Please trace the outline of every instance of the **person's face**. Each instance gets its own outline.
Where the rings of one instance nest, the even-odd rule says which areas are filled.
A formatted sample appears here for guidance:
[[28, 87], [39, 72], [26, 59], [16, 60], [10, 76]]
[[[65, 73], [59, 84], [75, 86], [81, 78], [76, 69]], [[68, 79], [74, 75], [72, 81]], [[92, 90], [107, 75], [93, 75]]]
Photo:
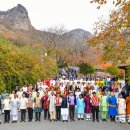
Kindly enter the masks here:
[[80, 94], [79, 96], [80, 100], [82, 97]]
[[9, 99], [9, 96], [7, 94], [6, 99]]
[[86, 93], [86, 96], [89, 96], [89, 93]]
[[112, 91], [111, 96], [114, 96], [114, 93]]
[[73, 93], [71, 93], [71, 96], [73, 96]]
[[39, 93], [37, 93], [37, 97], [39, 97]]
[[22, 95], [24, 99], [25, 95], [25, 94]]
[[96, 94], [94, 92], [93, 96], [96, 97]]
[[77, 89], [77, 92], [79, 92], [79, 89]]
[[122, 98], [122, 94], [120, 94], [119, 97]]

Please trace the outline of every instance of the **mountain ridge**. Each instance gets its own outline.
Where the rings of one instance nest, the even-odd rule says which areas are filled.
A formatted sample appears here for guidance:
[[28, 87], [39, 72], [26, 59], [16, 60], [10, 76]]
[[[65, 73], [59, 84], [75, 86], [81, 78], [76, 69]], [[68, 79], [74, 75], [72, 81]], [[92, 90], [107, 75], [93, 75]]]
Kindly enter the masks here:
[[[15, 42], [28, 43], [44, 43], [44, 39], [46, 32], [44, 31], [39, 30], [35, 29], [31, 23], [28, 13], [27, 9], [23, 6], [24, 5], [19, 4], [18, 5], [12, 8], [13, 9], [9, 9], [6, 11], [0, 11], [0, 37], [3, 37]], [[92, 37], [92, 34], [89, 32], [83, 29], [79, 28], [76, 29], [74, 29], [67, 32], [68, 37], [70, 42], [68, 43], [69, 45], [71, 41], [72, 42], [76, 42], [73, 44], [77, 44], [83, 41], [84, 40], [84, 36]]]

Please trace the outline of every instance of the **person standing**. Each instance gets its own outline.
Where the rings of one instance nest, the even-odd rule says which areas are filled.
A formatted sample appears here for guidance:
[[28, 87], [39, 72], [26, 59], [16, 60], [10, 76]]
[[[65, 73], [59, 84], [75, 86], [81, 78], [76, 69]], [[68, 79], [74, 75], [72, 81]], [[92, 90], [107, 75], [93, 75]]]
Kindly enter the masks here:
[[32, 94], [30, 92], [27, 105], [28, 115], [28, 122], [32, 122], [33, 116], [33, 101]]
[[62, 96], [61, 108], [62, 122], [64, 122], [64, 121], [68, 122], [68, 114], [69, 116], [68, 107], [68, 103], [66, 95], [63, 93]]
[[61, 107], [62, 97], [61, 99], [60, 94], [57, 94], [56, 101], [55, 100], [56, 104], [55, 102], [56, 110], [56, 119], [57, 121], [61, 121]]
[[[2, 106], [1, 95], [0, 96], [0, 117], [2, 113]], [[1, 116], [0, 118], [0, 125], [1, 123]]]
[[107, 119], [108, 106], [108, 98], [106, 94], [105, 96], [105, 92], [101, 93], [103, 94], [100, 99], [100, 107], [102, 119], [102, 121], [107, 121], [107, 120], [106, 117]]
[[128, 124], [130, 124], [130, 93], [129, 91], [129, 95], [126, 99], [126, 111], [128, 119]]
[[91, 98], [92, 108], [93, 122], [95, 121], [95, 113], [96, 115], [96, 119], [98, 123], [99, 121], [99, 106], [100, 100], [98, 96], [96, 96], [96, 92], [93, 92], [93, 96]]
[[50, 96], [49, 97], [49, 109], [50, 117], [50, 121], [54, 120], [55, 122], [55, 112], [56, 114], [55, 110], [56, 112], [55, 107], [55, 102], [56, 98], [53, 91], [52, 91]]
[[17, 93], [18, 97], [18, 99], [22, 98], [23, 91], [21, 87], [20, 89]]
[[42, 107], [44, 111], [44, 120], [46, 120], [47, 119], [47, 115], [48, 115], [48, 121], [49, 119], [49, 104], [48, 97], [48, 93], [46, 92], [44, 96], [43, 96], [41, 100], [42, 100]]
[[20, 87], [16, 86], [14, 92], [15, 90], [15, 93], [16, 95], [19, 90], [19, 88]]
[[74, 118], [75, 112], [76, 98], [77, 97], [75, 97], [73, 92], [71, 92], [69, 98], [68, 96], [69, 108], [70, 121], [75, 121]]
[[22, 98], [20, 100], [20, 105], [21, 117], [21, 121], [19, 122], [27, 122], [25, 121], [26, 117], [26, 112], [28, 100], [27, 99], [25, 96], [24, 92], [22, 95]]
[[90, 101], [91, 99], [88, 92], [87, 91], [85, 98], [84, 96], [85, 108], [86, 120], [89, 120], [90, 122], [91, 118], [91, 111], [92, 113], [91, 106], [91, 102]]
[[40, 97], [40, 93], [38, 91], [36, 97], [34, 100], [34, 106], [35, 118], [36, 118], [35, 121], [40, 121], [41, 119], [42, 106], [42, 102]]
[[18, 117], [18, 111], [19, 103], [20, 103], [18, 98], [17, 97], [16, 93], [15, 95], [14, 93], [14, 98], [11, 99], [11, 111], [12, 119], [12, 123], [17, 123]]
[[123, 98], [121, 93], [119, 94], [118, 103], [118, 109], [119, 119], [122, 124], [122, 120], [125, 120], [126, 119], [125, 115], [126, 117], [126, 100]]
[[11, 106], [10, 102], [11, 104], [9, 97], [9, 95], [6, 95], [6, 99], [3, 101], [4, 109], [4, 114], [5, 112], [4, 119], [4, 123], [9, 123], [10, 119], [10, 112]]
[[81, 120], [79, 119], [84, 120], [84, 99], [80, 93], [78, 100], [77, 98], [77, 107], [76, 105], [77, 109], [76, 107], [78, 115], [78, 120]]
[[111, 96], [108, 98], [108, 102], [109, 106], [108, 109], [108, 113], [110, 116], [112, 122], [115, 121], [115, 117], [117, 114], [117, 100], [113, 92], [111, 92]]

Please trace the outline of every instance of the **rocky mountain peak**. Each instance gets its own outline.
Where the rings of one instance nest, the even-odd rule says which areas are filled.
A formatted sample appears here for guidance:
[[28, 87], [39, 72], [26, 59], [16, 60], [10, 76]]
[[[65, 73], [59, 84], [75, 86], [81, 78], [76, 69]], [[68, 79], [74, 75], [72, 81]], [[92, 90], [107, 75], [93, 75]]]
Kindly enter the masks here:
[[28, 14], [28, 12], [25, 7], [20, 4], [17, 5], [17, 6], [13, 8], [6, 11], [0, 11], [0, 24], [2, 24], [6, 26], [7, 28], [11, 28], [21, 30], [28, 30], [32, 28], [32, 27]]

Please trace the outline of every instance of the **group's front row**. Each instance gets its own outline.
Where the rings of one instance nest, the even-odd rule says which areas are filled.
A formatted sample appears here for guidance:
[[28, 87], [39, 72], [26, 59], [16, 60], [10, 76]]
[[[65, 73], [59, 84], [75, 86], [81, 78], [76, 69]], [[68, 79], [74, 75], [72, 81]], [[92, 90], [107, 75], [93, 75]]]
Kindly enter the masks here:
[[[18, 99], [16, 94], [14, 94], [14, 98], [10, 99], [8, 94], [5, 100], [2, 101], [4, 112], [4, 123], [9, 123], [10, 119], [10, 114], [12, 118], [12, 123], [17, 123], [18, 119], [18, 114], [20, 110], [21, 114], [21, 118], [20, 122], [25, 122], [26, 120], [26, 112], [28, 112], [28, 121], [31, 122], [33, 118], [33, 112], [35, 112], [35, 121], [40, 121], [41, 119], [41, 112], [44, 111], [44, 120], [57, 121], [61, 121], [62, 118], [62, 122], [68, 122], [68, 118], [70, 118], [70, 121], [75, 121], [75, 113], [77, 113], [77, 116], [78, 120], [82, 120], [86, 119], [87, 121], [91, 121], [91, 114], [92, 112], [92, 121], [94, 122], [96, 116], [96, 121], [99, 122], [99, 111], [101, 111], [101, 115], [102, 121], [107, 121], [107, 113], [108, 113], [112, 121], [126, 122], [126, 116], [128, 116], [128, 123], [130, 123], [130, 93], [126, 100], [122, 98], [122, 94], [119, 94], [119, 98], [117, 100], [116, 97], [115, 98], [113, 91], [109, 97], [104, 94], [100, 97], [102, 98], [97, 97], [95, 92], [93, 92], [93, 96], [90, 97], [88, 93], [83, 97], [80, 93], [79, 98], [75, 97], [73, 92], [72, 91], [68, 97], [64, 94], [62, 94], [62, 98], [58, 93], [55, 97], [55, 93], [53, 91], [48, 97], [48, 93], [47, 93], [42, 97], [41, 98], [39, 92], [37, 92], [37, 96], [33, 99], [31, 94], [30, 93], [29, 98], [26, 98], [24, 92], [21, 97], [22, 98]], [[126, 104], [129, 104], [128, 109], [126, 105]], [[119, 118], [117, 120], [117, 114]]]

